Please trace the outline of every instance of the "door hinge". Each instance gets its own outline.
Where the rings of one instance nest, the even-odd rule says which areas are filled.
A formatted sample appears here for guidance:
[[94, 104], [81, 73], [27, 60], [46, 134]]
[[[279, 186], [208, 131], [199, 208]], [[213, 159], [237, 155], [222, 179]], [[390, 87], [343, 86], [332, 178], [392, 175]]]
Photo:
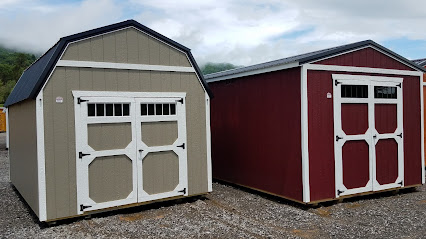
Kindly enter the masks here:
[[343, 137], [340, 137], [336, 135], [336, 141], [340, 141], [338, 140], [343, 139]]
[[403, 180], [401, 180], [398, 184], [402, 186], [403, 184]]
[[82, 204], [80, 204], [80, 211], [84, 211], [84, 209], [92, 207], [93, 206], [86, 206]]
[[183, 104], [184, 103], [183, 98], [180, 99], [175, 102], [178, 102]]
[[342, 82], [340, 82], [336, 80], [335, 81], [335, 86], [336, 86], [341, 83]]
[[185, 143], [181, 144], [183, 145], [176, 146], [178, 147], [182, 147], [180, 148], [185, 149]]
[[402, 137], [402, 133], [401, 133], [396, 136], [399, 136], [401, 139]]
[[183, 189], [177, 192], [180, 193], [186, 194], [186, 188]]
[[82, 159], [82, 157], [90, 155], [91, 154], [85, 154], [81, 152], [79, 152], [79, 158]]
[[344, 192], [345, 191], [337, 190], [337, 195], [340, 196], [340, 194]]
[[402, 84], [401, 86], [401, 83], [400, 83], [396, 85], [397, 87], [401, 88]]
[[77, 103], [80, 104], [80, 103], [90, 101], [88, 100], [81, 99], [80, 96], [77, 100]]

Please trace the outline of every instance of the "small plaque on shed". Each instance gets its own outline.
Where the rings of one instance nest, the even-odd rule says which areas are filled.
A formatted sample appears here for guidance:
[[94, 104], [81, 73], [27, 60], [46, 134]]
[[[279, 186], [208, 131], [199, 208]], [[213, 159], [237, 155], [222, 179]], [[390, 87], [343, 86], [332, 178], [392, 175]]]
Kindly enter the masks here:
[[58, 96], [57, 98], [56, 96], [56, 103], [63, 103], [63, 97]]
[[331, 99], [332, 97], [332, 95], [329, 91], [327, 94], [327, 99]]

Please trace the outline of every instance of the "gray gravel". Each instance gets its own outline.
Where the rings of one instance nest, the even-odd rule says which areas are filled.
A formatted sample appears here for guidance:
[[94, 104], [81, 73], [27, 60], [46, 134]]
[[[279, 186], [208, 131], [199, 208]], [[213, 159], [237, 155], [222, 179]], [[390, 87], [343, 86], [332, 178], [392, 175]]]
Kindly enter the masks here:
[[194, 238], [381, 238], [426, 238], [426, 187], [422, 186], [413, 191], [405, 191], [398, 194], [386, 193], [347, 200], [341, 203], [328, 203], [316, 208], [303, 207], [285, 200], [248, 190], [217, 183], [213, 184], [213, 192], [207, 196], [154, 204], [95, 215], [89, 219], [72, 219], [59, 222], [56, 226], [49, 227], [39, 223], [36, 217], [14, 189], [9, 180], [7, 152], [4, 148], [4, 132], [0, 136], [0, 238], [7, 238]]

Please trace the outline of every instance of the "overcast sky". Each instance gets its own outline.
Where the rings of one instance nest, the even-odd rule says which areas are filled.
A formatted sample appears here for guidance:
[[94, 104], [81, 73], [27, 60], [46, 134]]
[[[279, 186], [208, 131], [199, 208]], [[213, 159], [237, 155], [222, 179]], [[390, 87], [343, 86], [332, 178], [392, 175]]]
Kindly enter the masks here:
[[55, 0], [0, 0], [0, 45], [41, 54], [49, 48], [61, 37], [129, 19], [134, 19], [146, 26], [190, 48], [199, 64], [207, 62], [228, 62], [238, 65], [249, 65], [277, 59], [311, 51], [364, 40], [371, 39], [410, 59], [426, 58], [426, 1], [403, 0], [359, 0], [355, 1], [321, 0], [181, 0], [73, 0], [66, 1]]

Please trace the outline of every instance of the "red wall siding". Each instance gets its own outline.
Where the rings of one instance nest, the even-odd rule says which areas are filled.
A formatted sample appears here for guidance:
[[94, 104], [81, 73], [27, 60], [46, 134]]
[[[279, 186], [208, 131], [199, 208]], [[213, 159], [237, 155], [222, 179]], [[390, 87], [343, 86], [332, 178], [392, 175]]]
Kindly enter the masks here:
[[219, 179], [261, 190], [286, 197], [302, 201], [301, 137], [300, 118], [301, 112], [300, 107], [300, 68], [291, 69], [257, 75], [231, 80], [215, 82], [209, 84], [215, 96], [211, 101], [212, 153], [212, 159], [213, 177]]
[[[335, 197], [334, 150], [334, 133], [333, 100], [326, 97], [327, 92], [333, 92], [332, 78], [332, 74], [370, 75], [377, 76], [379, 74], [374, 74], [319, 71], [308, 71], [308, 105], [309, 157], [311, 201], [321, 200]], [[420, 94], [420, 82], [417, 76], [408, 76], [381, 75], [392, 77], [400, 77], [404, 78], [403, 89], [403, 101], [404, 148], [404, 180], [405, 186], [415, 185], [421, 183], [421, 127]]]
[[413, 69], [376, 50], [372, 48], [366, 48], [349, 53], [327, 59], [320, 61], [316, 62], [315, 64], [333, 65], [348, 66], [366, 67], [377, 68], [392, 69], [405, 70], [409, 70], [413, 71]]

